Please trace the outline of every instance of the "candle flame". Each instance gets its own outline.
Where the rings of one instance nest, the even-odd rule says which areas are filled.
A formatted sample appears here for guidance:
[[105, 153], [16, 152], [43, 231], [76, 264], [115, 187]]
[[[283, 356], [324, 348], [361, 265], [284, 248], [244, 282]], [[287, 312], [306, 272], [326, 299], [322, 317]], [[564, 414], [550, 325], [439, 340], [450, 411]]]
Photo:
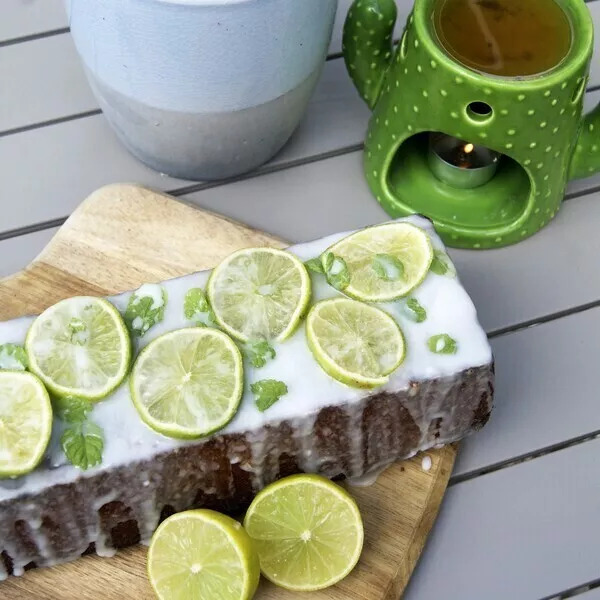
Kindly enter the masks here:
[[474, 149], [474, 145], [471, 143], [466, 143], [464, 147], [464, 152], [467, 154], [471, 153]]

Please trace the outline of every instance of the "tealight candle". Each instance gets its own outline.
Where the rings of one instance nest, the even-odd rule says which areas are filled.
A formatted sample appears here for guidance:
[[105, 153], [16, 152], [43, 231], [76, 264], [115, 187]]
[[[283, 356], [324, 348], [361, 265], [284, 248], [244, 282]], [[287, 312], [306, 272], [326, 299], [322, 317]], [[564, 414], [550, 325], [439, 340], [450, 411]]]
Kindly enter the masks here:
[[490, 181], [495, 174], [500, 158], [500, 154], [483, 146], [476, 145], [448, 135], [432, 133], [430, 137], [428, 160], [429, 166], [434, 175], [441, 181], [457, 188], [467, 189], [479, 187]]

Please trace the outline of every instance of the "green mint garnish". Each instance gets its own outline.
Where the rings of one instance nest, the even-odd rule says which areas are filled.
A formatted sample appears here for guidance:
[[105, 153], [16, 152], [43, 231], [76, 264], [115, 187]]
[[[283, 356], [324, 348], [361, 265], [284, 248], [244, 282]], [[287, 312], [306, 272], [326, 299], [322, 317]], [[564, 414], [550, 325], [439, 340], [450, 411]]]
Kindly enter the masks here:
[[61, 437], [61, 446], [68, 460], [75, 466], [83, 470], [85, 470], [101, 464], [104, 445], [104, 438], [102, 429], [97, 425], [89, 421], [85, 421], [80, 423], [75, 423], [64, 431]]
[[55, 415], [61, 420], [68, 423], [82, 423], [86, 420], [88, 415], [92, 410], [94, 405], [89, 401], [75, 397], [55, 397], [52, 402]]
[[165, 289], [160, 286], [152, 284], [146, 284], [141, 287], [131, 295], [124, 316], [124, 318], [132, 334], [136, 336], [142, 336], [153, 326], [163, 320], [167, 299], [167, 295]]
[[431, 264], [430, 269], [434, 274], [440, 275], [446, 275], [453, 278], [456, 274], [456, 270], [451, 260], [446, 253], [440, 250], [434, 250], [434, 257]]
[[335, 255], [331, 252], [326, 252], [322, 259], [322, 264], [328, 283], [337, 290], [342, 291], [350, 284], [350, 273], [344, 259]]
[[458, 350], [458, 344], [454, 339], [447, 334], [444, 333], [430, 337], [427, 343], [430, 351], [437, 354], [455, 354]]
[[271, 379], [265, 379], [254, 383], [250, 386], [252, 393], [256, 395], [255, 403], [259, 411], [264, 412], [279, 400], [281, 396], [287, 394], [288, 389], [285, 383], [283, 382]]
[[215, 317], [204, 292], [201, 288], [191, 288], [186, 294], [184, 300], [184, 314], [186, 319], [194, 321], [197, 326], [203, 326], [214, 327], [217, 325]]
[[422, 307], [416, 298], [410, 298], [406, 301], [405, 308], [405, 313], [409, 318], [417, 323], [423, 323], [427, 318], [427, 314], [425, 308]]
[[264, 367], [268, 360], [276, 358], [276, 353], [274, 349], [267, 340], [263, 339], [258, 340], [249, 340], [244, 346], [243, 350], [244, 354], [254, 368], [259, 368]]
[[377, 254], [373, 257], [371, 266], [373, 270], [379, 278], [385, 281], [397, 281], [403, 278], [405, 270], [402, 262], [395, 256], [388, 254]]
[[0, 345], [0, 370], [17, 370], [22, 371], [28, 369], [28, 358], [25, 349], [21, 346], [11, 343], [8, 343]]
[[318, 257], [309, 260], [304, 263], [308, 270], [318, 274], [323, 274], [325, 273], [321, 259]]

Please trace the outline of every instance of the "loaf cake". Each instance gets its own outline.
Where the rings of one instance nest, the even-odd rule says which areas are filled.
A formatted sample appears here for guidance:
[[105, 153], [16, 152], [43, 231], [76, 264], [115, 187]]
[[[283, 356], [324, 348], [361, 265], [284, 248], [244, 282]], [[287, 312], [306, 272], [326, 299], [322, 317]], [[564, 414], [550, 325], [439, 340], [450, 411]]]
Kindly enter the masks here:
[[[161, 519], [174, 512], [194, 507], [207, 507], [227, 512], [243, 509], [260, 489], [275, 479], [297, 472], [315, 472], [330, 477], [360, 477], [434, 446], [453, 442], [484, 426], [490, 414], [493, 394], [493, 362], [487, 338], [478, 322], [474, 306], [449, 265], [445, 272], [433, 269], [412, 295], [428, 313], [422, 323], [411, 317], [405, 300], [380, 305], [400, 324], [408, 347], [406, 359], [385, 385], [373, 390], [355, 390], [329, 377], [316, 363], [306, 344], [304, 328], [300, 327], [290, 339], [276, 346], [277, 357], [259, 370], [246, 363], [246, 381], [271, 378], [285, 381], [289, 392], [265, 412], [258, 411], [247, 388], [237, 415], [224, 429], [202, 440], [182, 441], [161, 436], [144, 425], [131, 401], [126, 383], [94, 408], [93, 419], [104, 429], [105, 445], [102, 464], [84, 472], [68, 463], [59, 444], [63, 424], [56, 420], [51, 441], [42, 464], [28, 475], [0, 482], [0, 578], [22, 574], [26, 568], [56, 565], [92, 551], [106, 557], [122, 547], [149, 540]], [[162, 283], [168, 295], [164, 320], [137, 341], [138, 350], [164, 332], [192, 325], [185, 317], [183, 307], [184, 294], [192, 287], [204, 287], [210, 272], [201, 272]], [[0, 324], [0, 343], [22, 343], [32, 318], [27, 317]], [[304, 262], [318, 256], [347, 232], [289, 249]], [[426, 231], [438, 255], [445, 258], [444, 248], [428, 220], [417, 216], [405, 219]], [[340, 294], [320, 275], [312, 274], [314, 301]], [[455, 353], [437, 352], [427, 340], [445, 333], [457, 343]], [[110, 298], [124, 312], [130, 293]]]

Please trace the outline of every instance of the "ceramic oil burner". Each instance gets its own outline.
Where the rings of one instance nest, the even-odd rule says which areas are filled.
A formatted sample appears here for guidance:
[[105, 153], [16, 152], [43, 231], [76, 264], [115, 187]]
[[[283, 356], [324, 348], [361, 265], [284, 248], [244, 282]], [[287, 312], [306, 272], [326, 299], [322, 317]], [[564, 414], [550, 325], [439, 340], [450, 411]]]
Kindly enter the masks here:
[[[535, 233], [553, 218], [562, 202], [567, 181], [600, 171], [600, 109], [582, 117], [582, 107], [592, 50], [593, 24], [583, 0], [556, 0], [557, 30], [542, 30], [549, 39], [528, 35], [526, 29], [532, 23], [523, 18], [506, 31], [491, 35], [485, 21], [484, 10], [500, 10], [529, 4], [520, 0], [462, 0], [462, 13], [456, 8], [443, 17], [444, 0], [417, 0], [397, 49], [393, 47], [392, 34], [396, 17], [395, 0], [355, 0], [348, 14], [344, 32], [344, 56], [350, 74], [358, 90], [373, 111], [365, 146], [364, 163], [369, 187], [387, 212], [394, 216], [419, 213], [429, 216], [448, 245], [469, 248], [489, 248], [515, 243]], [[484, 64], [479, 64], [468, 55], [478, 38], [467, 30], [486, 25], [480, 36], [486, 47], [481, 50]], [[518, 33], [524, 47], [533, 42], [533, 49], [503, 62], [502, 43], [511, 48], [519, 47]], [[444, 27], [435, 20], [448, 18], [449, 39], [444, 38]], [[543, 51], [544, 42], [556, 56]], [[547, 11], [539, 26], [546, 27]], [[539, 66], [527, 64], [538, 59]], [[495, 28], [498, 20], [489, 22]]]
[[120, 139], [135, 156], [158, 171], [187, 179], [216, 179], [234, 176], [253, 169], [271, 158], [286, 142], [300, 121], [321, 71], [328, 48], [338, 0], [67, 0], [72, 34], [94, 92], [105, 115]]

